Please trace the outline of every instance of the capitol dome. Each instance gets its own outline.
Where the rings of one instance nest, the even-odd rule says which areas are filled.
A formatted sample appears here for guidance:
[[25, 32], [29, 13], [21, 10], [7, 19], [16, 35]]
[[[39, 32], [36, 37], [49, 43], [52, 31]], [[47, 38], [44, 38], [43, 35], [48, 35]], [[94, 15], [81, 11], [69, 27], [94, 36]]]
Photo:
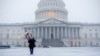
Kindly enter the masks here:
[[35, 13], [36, 21], [39, 21], [48, 19], [52, 18], [56, 19], [60, 19], [66, 21], [67, 21], [67, 15], [68, 13], [66, 9], [65, 10], [65, 5], [63, 1], [61, 0], [41, 0], [38, 5], [38, 8]]

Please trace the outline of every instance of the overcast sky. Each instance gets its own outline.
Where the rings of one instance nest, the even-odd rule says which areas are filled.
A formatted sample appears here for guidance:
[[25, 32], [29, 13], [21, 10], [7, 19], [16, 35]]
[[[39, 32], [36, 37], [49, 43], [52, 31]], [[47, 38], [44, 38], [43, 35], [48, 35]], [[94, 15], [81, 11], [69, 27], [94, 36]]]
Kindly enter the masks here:
[[[37, 4], [38, 4], [40, 0], [0, 0], [0, 23], [17, 23], [30, 22], [34, 22], [35, 20], [35, 15], [34, 11], [35, 12], [37, 8]], [[100, 0], [63, 0], [66, 6], [66, 8], [68, 11], [68, 21], [71, 22], [76, 22], [91, 23], [100, 23]]]

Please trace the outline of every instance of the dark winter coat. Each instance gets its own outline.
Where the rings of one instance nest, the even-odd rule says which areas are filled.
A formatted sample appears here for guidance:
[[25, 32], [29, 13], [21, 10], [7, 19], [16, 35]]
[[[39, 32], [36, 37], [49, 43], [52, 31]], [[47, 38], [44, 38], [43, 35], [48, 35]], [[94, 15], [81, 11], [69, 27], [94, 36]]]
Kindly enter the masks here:
[[31, 48], [35, 47], [35, 43], [36, 41], [33, 37], [33, 39], [28, 40], [29, 46]]

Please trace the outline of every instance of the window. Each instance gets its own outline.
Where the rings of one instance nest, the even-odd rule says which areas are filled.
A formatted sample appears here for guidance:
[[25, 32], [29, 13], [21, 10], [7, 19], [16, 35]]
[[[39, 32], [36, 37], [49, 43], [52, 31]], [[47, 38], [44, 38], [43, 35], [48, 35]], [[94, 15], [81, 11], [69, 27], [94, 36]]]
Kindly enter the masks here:
[[7, 32], [7, 39], [9, 39], [9, 34]]
[[9, 32], [9, 29], [6, 31]]
[[98, 33], [95, 33], [95, 37], [98, 38]]
[[91, 32], [90, 34], [90, 38], [92, 38], [93, 37]]
[[94, 30], [97, 31], [97, 29]]
[[87, 38], [87, 34], [85, 34], [85, 38]]
[[88, 30], [91, 31], [91, 29]]
[[15, 32], [15, 30], [12, 31]]

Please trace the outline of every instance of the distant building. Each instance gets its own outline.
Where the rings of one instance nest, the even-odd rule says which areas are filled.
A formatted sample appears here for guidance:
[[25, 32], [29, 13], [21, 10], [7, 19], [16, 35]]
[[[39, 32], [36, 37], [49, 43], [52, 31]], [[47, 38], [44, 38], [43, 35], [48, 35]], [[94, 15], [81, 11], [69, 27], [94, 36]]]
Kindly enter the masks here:
[[46, 46], [61, 47], [65, 46], [70, 47], [81, 47], [94, 46], [98, 46], [96, 47], [100, 46], [100, 25], [99, 23], [97, 24], [80, 23], [74, 22], [68, 22], [67, 18], [68, 14], [68, 12], [65, 8], [65, 5], [62, 0], [40, 0], [39, 5], [38, 3], [38, 8], [35, 13], [36, 19], [36, 21], [32, 23], [28, 23], [16, 24], [0, 24], [0, 45], [4, 45], [19, 46], [26, 46], [28, 45], [27, 41], [25, 37], [25, 34], [28, 32], [32, 33], [32, 36], [37, 40], [36, 45], [42, 47], [40, 46], [48, 47]]

